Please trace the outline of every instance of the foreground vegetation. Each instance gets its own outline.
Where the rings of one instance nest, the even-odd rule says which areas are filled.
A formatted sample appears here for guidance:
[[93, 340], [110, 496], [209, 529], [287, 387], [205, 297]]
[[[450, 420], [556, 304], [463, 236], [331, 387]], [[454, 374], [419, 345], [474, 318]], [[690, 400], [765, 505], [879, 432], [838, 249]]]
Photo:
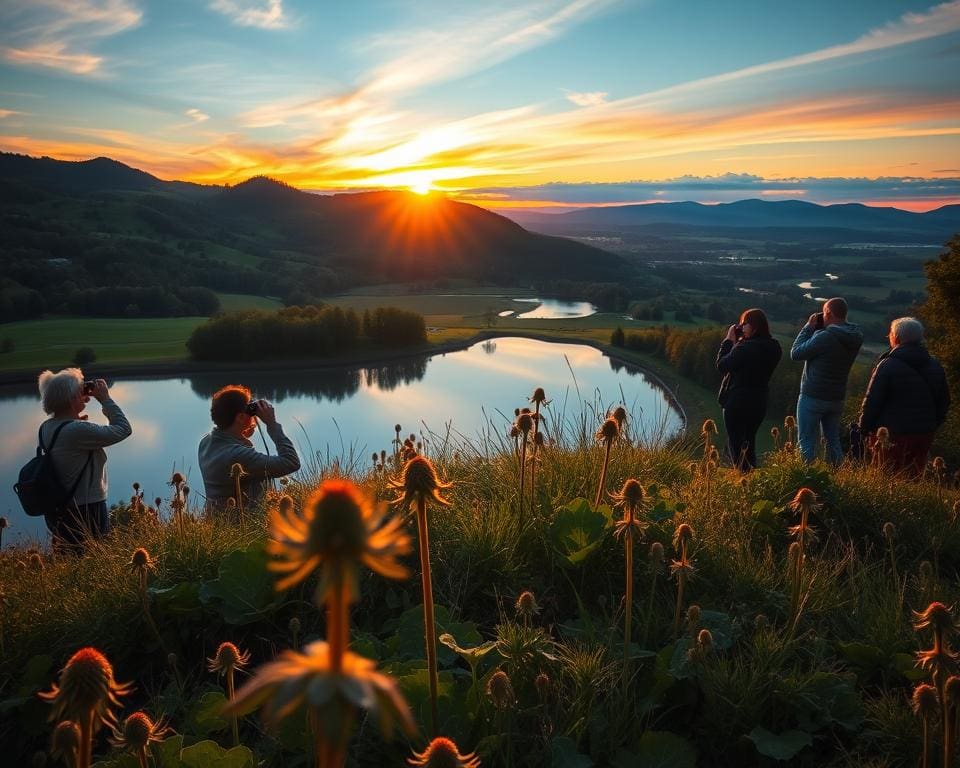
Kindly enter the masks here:
[[[477, 445], [419, 446], [439, 468], [441, 501], [428, 506], [430, 588], [414, 556], [400, 556], [426, 539], [410, 521], [393, 535], [393, 553], [411, 574], [406, 581], [381, 561], [377, 573], [361, 571], [349, 617], [349, 651], [374, 660], [410, 705], [414, 727], [386, 742], [371, 717], [358, 719], [348, 750], [350, 765], [399, 765], [432, 736], [431, 687], [439, 698], [437, 731], [489, 765], [580, 766], [672, 765], [917, 765], [923, 744], [921, 724], [909, 707], [915, 683], [932, 679], [913, 654], [930, 643], [931, 631], [914, 632], [911, 612], [959, 598], [960, 541], [955, 519], [959, 495], [936, 470], [919, 484], [905, 483], [861, 465], [807, 467], [785, 449], [767, 456], [762, 469], [744, 478], [716, 465], [709, 424], [699, 445], [639, 447], [629, 443], [631, 424], [601, 429], [588, 416], [556, 425], [545, 403], [543, 420], [518, 413], [516, 436]], [[126, 716], [139, 709], [173, 727], [148, 746], [158, 766], [311, 765], [317, 726], [297, 712], [269, 730], [242, 706], [235, 727], [223, 708], [237, 670], [237, 686], [281, 653], [338, 633], [312, 600], [330, 596], [334, 548], [305, 582], [270, 574], [265, 518], [315, 512], [314, 487], [341, 470], [314, 464], [301, 481], [282, 485], [263, 508], [243, 510], [235, 524], [202, 521], [178, 479], [168, 499], [116, 507], [114, 533], [80, 560], [15, 549], [0, 554], [0, 740], [23, 762], [49, 745], [51, 707], [36, 694], [50, 690], [60, 668], [80, 648], [93, 645], [110, 659], [117, 684], [134, 684], [115, 709]], [[419, 511], [399, 469], [419, 448], [386, 428], [384, 452], [352, 479], [377, 500], [403, 497]], [[137, 767], [138, 757], [108, 746], [102, 730], [94, 748], [103, 768]], [[435, 678], [424, 649], [424, 593], [438, 634]], [[626, 558], [632, 559], [629, 643], [624, 644]], [[933, 756], [940, 750], [940, 717], [924, 714]], [[272, 554], [292, 558], [290, 544], [270, 546]]]

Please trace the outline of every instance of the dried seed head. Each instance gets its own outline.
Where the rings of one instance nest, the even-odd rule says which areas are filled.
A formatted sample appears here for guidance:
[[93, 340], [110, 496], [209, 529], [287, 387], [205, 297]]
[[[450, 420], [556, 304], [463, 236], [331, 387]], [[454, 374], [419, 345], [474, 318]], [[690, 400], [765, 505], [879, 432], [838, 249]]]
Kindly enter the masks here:
[[40, 697], [53, 705], [51, 719], [62, 718], [81, 722], [85, 718], [93, 718], [96, 730], [103, 723], [112, 724], [114, 719], [110, 708], [119, 704], [119, 697], [131, 692], [131, 684], [117, 684], [114, 678], [112, 667], [104, 655], [92, 647], [85, 647], [74, 653], [62, 670], [58, 685], [54, 685], [50, 692], [39, 693]]
[[700, 626], [701, 616], [701, 610], [699, 605], [693, 604], [687, 609], [686, 616], [686, 620], [688, 632], [692, 635], [696, 633]]
[[619, 406], [615, 408], [612, 414], [612, 418], [617, 422], [618, 426], [621, 430], [627, 419], [627, 412], [624, 406]]
[[798, 560], [802, 555], [802, 544], [798, 541], [793, 541], [788, 548], [788, 563], [791, 570], [795, 568]]
[[240, 463], [233, 463], [230, 468], [230, 477], [235, 480], [240, 477], [246, 476], [247, 474], [243, 467]]
[[956, 626], [952, 610], [941, 602], [934, 601], [922, 612], [914, 612], [914, 630], [919, 631], [929, 627], [942, 634], [955, 632]]
[[650, 565], [654, 568], [662, 567], [665, 555], [663, 545], [659, 542], [653, 542], [650, 547], [648, 557]]
[[209, 671], [225, 673], [230, 670], [245, 667], [249, 661], [250, 657], [249, 652], [241, 653], [235, 644], [229, 642], [222, 642], [218, 648], [213, 658], [207, 659]]
[[490, 676], [487, 685], [487, 692], [496, 708], [502, 710], [511, 708], [515, 702], [515, 697], [511, 681], [507, 673], [502, 670], [498, 670]]
[[938, 456], [933, 459], [932, 465], [933, 469], [939, 474], [944, 472], [946, 468], [945, 461], [942, 456]]
[[156, 510], [160, 508], [162, 504], [162, 500], [159, 496], [154, 499]]
[[375, 465], [378, 461], [378, 456], [377, 452], [373, 452], [371, 456], [372, 460], [372, 461]]
[[709, 630], [704, 628], [700, 630], [697, 636], [697, 644], [702, 651], [707, 652], [713, 648], [714, 642], [712, 634]]
[[175, 486], [173, 487], [178, 488], [185, 483], [185, 479], [183, 475], [179, 472], [174, 472], [171, 477], [170, 485]]
[[44, 564], [42, 558], [38, 553], [34, 552], [29, 555], [28, 561], [31, 567], [42, 571], [44, 568]]
[[638, 480], [632, 478], [625, 481], [619, 493], [610, 495], [619, 504], [630, 510], [635, 510], [645, 507], [648, 501], [648, 495], [646, 490]]
[[528, 590], [521, 593], [517, 599], [515, 607], [517, 615], [524, 618], [529, 619], [540, 612], [540, 608], [536, 601], [535, 594]]
[[400, 424], [395, 424], [394, 427], [395, 432], [399, 435], [400, 431], [401, 433], [402, 428]]
[[81, 738], [81, 730], [78, 724], [69, 720], [64, 720], [57, 724], [52, 733], [50, 751], [54, 759], [68, 758], [66, 761], [68, 765], [74, 765], [73, 756], [80, 750]]
[[9, 523], [8, 519], [4, 516], [0, 516], [0, 530], [7, 529], [5, 528], [9, 527]]
[[705, 437], [710, 435], [714, 435], [718, 433], [716, 422], [712, 419], [706, 419], [702, 425], [701, 436]]
[[538, 694], [541, 699], [546, 698], [549, 692], [552, 682], [550, 676], [546, 673], [541, 671], [536, 677], [534, 681], [534, 684]]
[[938, 709], [938, 701], [936, 689], [932, 686], [928, 684], [920, 684], [914, 689], [912, 699], [912, 706], [915, 713], [925, 719], [934, 716]]
[[237, 504], [235, 497], [228, 497], [226, 504], [227, 508], [232, 510], [232, 509], [236, 508]]
[[888, 543], [892, 544], [894, 540], [896, 531], [894, 526], [891, 522], [887, 522], [883, 524], [882, 530], [883, 534]]
[[140, 547], [133, 551], [129, 565], [133, 570], [143, 570], [151, 568], [153, 565], [149, 552], [144, 548]]
[[154, 723], [144, 712], [135, 712], [125, 719], [122, 730], [123, 735], [123, 739], [127, 746], [135, 750], [139, 750], [147, 746], [154, 729]]
[[521, 433], [526, 434], [533, 430], [534, 422], [532, 415], [528, 413], [521, 413], [516, 420], [516, 426]]
[[787, 415], [784, 420], [784, 424], [785, 428], [790, 429], [794, 429], [796, 426], [796, 421], [793, 415]]
[[611, 417], [604, 420], [596, 434], [596, 439], [601, 442], [611, 443], [619, 436], [620, 430], [619, 425], [616, 420]]
[[548, 401], [547, 400], [544, 389], [541, 387], [537, 387], [530, 398], [530, 402], [542, 404]]
[[474, 753], [461, 754], [455, 742], [445, 737], [435, 737], [421, 754], [414, 751], [414, 757], [407, 760], [408, 765], [420, 768], [479, 768], [481, 762]]
[[770, 431], [772, 437], [776, 440], [778, 439], [780, 435], [780, 431], [778, 427], [777, 426], [773, 426]]
[[694, 529], [687, 523], [681, 523], [676, 529], [674, 535], [674, 548], [679, 550], [684, 543], [690, 543], [693, 539], [695, 535]]
[[132, 487], [135, 492], [139, 491], [141, 486], [140, 486], [139, 482], [133, 482]]
[[406, 507], [411, 506], [414, 502], [430, 500], [434, 501], [445, 506], [450, 506], [449, 502], [441, 496], [441, 491], [450, 488], [453, 484], [442, 482], [439, 478], [433, 464], [428, 458], [421, 456], [413, 456], [404, 466], [400, 478], [390, 483], [391, 488], [401, 493], [393, 502]]
[[795, 511], [805, 510], [810, 511], [817, 505], [817, 497], [814, 491], [806, 487], [802, 487], [796, 493], [789, 506]]

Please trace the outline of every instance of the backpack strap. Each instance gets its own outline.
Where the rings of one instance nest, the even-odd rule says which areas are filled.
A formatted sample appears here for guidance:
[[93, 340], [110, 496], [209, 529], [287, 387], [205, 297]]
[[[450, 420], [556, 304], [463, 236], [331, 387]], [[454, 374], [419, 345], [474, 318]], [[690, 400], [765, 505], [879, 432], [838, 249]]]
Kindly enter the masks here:
[[57, 426], [51, 439], [49, 448], [44, 446], [42, 436], [42, 430], [45, 423], [41, 425], [38, 431], [38, 441], [39, 449], [44, 453], [48, 453], [52, 450], [59, 435], [63, 428], [69, 423], [69, 421], [65, 421]]

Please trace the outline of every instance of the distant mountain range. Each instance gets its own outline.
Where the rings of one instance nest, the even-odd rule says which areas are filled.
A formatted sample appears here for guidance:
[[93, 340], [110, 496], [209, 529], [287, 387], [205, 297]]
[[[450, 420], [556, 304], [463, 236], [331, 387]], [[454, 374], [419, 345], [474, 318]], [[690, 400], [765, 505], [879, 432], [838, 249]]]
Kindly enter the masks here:
[[683, 233], [704, 234], [708, 230], [716, 234], [747, 236], [753, 239], [789, 240], [794, 239], [836, 242], [873, 242], [941, 244], [960, 230], [960, 205], [949, 205], [922, 214], [889, 207], [878, 207], [855, 204], [820, 205], [803, 201], [769, 201], [749, 199], [731, 203], [708, 205], [692, 202], [660, 203], [586, 208], [561, 214], [548, 214], [512, 210], [504, 214], [529, 229], [557, 235], [578, 235], [620, 231], [647, 232], [658, 236]]
[[[224, 268], [262, 271], [265, 290], [282, 291], [310, 281], [310, 268], [324, 271], [323, 286], [347, 287], [364, 283], [443, 278], [473, 278], [500, 282], [529, 281], [546, 276], [582, 280], [614, 279], [622, 274], [623, 261], [614, 254], [567, 239], [528, 232], [515, 222], [482, 208], [431, 195], [428, 199], [411, 193], [391, 191], [327, 195], [310, 194], [261, 176], [229, 188], [164, 180], [107, 158], [70, 162], [0, 152], [0, 216], [5, 231], [0, 239], [0, 257], [16, 247], [33, 248], [42, 240], [50, 256], [60, 257], [64, 248], [50, 245], [55, 236], [94, 234], [102, 245], [106, 236], [130, 249], [131, 238], [165, 243], [215, 267], [219, 259]], [[37, 238], [37, 230], [50, 232], [50, 238]]]

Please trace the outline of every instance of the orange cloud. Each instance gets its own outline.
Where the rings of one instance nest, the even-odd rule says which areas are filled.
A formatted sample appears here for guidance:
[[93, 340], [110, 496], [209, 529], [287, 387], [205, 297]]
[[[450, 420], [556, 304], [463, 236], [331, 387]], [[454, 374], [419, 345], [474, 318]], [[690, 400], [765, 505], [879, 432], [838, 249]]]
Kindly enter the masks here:
[[81, 75], [89, 74], [97, 70], [103, 60], [102, 57], [83, 53], [71, 54], [66, 52], [66, 47], [64, 43], [35, 44], [32, 48], [5, 48], [3, 54], [5, 59], [15, 64], [53, 68]]

